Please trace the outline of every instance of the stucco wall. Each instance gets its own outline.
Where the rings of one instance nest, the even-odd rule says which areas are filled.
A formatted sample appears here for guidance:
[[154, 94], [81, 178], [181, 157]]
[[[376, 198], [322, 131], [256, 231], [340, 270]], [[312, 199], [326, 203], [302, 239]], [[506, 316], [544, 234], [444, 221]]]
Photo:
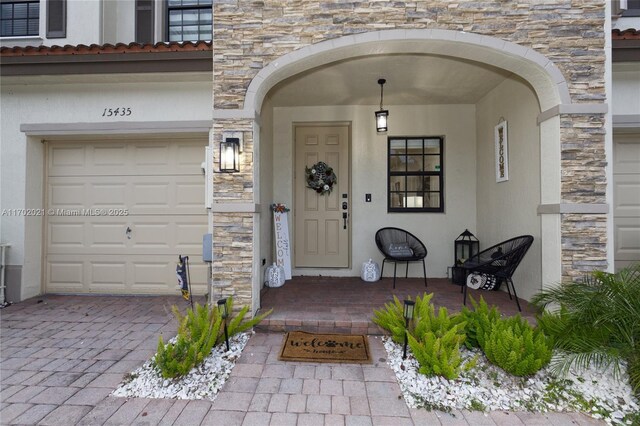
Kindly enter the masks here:
[[[97, 129], [104, 123], [120, 123], [211, 120], [211, 83], [206, 81], [196, 82], [168, 82], [166, 74], [156, 78], [165, 82], [154, 81], [154, 76], [145, 76], [147, 83], [140, 81], [105, 84], [94, 81], [64, 83], [64, 76], [54, 85], [53, 80], [23, 79], [11, 84], [16, 79], [7, 79], [3, 81], [0, 103], [2, 122], [0, 133], [0, 182], [1, 188], [0, 209], [43, 208], [44, 156], [44, 145], [39, 142], [48, 136], [29, 137], [20, 131], [20, 124], [64, 123], [69, 125], [69, 132], [78, 123], [93, 123]], [[12, 275], [22, 281], [22, 299], [40, 294], [41, 288], [40, 270], [42, 250], [42, 221], [40, 217], [2, 216], [0, 220], [1, 240], [13, 244], [8, 253], [7, 263], [12, 267]], [[105, 108], [115, 108], [130, 107], [132, 112], [131, 116], [117, 117], [102, 117]], [[145, 132], [152, 134], [161, 132], [150, 126]], [[96, 137], [103, 133], [99, 130], [86, 132]], [[194, 74], [194, 80], [202, 79]], [[10, 287], [18, 284], [9, 282]]]
[[[540, 218], [537, 214], [537, 207], [540, 202], [540, 144], [539, 129], [535, 119], [539, 111], [538, 102], [534, 93], [527, 84], [516, 78], [510, 78], [498, 86], [479, 101], [476, 106], [477, 140], [477, 201], [478, 232], [476, 236], [481, 240], [481, 250], [509, 238], [527, 234], [534, 236], [534, 243], [516, 272], [514, 279], [518, 295], [527, 299], [541, 289], [541, 267]], [[495, 164], [494, 127], [503, 117], [507, 122], [509, 173], [509, 181], [496, 183]]]
[[[446, 267], [453, 263], [453, 241], [466, 228], [475, 231], [476, 210], [475, 157], [475, 105], [387, 106], [390, 111], [389, 123], [391, 131], [388, 135], [376, 133], [373, 118], [377, 105], [365, 106], [303, 107], [274, 107], [273, 142], [274, 200], [293, 206], [293, 123], [314, 122], [352, 122], [351, 169], [351, 220], [352, 256], [350, 269], [315, 270], [307, 268], [294, 270], [294, 274], [310, 275], [359, 276], [362, 263], [370, 258], [381, 261], [381, 256], [374, 242], [375, 231], [385, 226], [396, 226], [409, 230], [424, 242], [429, 252], [427, 259], [427, 275], [431, 277], [446, 277]], [[387, 136], [445, 136], [444, 168], [445, 213], [387, 213]], [[422, 276], [422, 267], [418, 264], [410, 265], [410, 276]], [[372, 202], [365, 203], [365, 193], [372, 193]], [[293, 242], [294, 229], [290, 220], [290, 234]]]

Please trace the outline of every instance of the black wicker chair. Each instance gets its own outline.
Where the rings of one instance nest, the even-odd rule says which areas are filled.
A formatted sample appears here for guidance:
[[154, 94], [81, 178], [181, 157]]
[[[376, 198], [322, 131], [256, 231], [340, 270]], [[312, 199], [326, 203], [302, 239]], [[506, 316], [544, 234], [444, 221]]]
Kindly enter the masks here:
[[408, 277], [408, 266], [409, 262], [413, 262], [422, 261], [425, 285], [427, 286], [426, 268], [425, 259], [427, 255], [427, 250], [423, 243], [416, 237], [407, 231], [398, 228], [390, 227], [386, 227], [377, 231], [375, 237], [375, 241], [378, 248], [382, 253], [384, 257], [382, 265], [381, 276], [384, 270], [385, 261], [394, 262], [394, 274], [393, 287], [395, 290], [397, 263], [406, 263], [406, 277]]
[[[507, 240], [482, 251], [466, 260], [461, 267], [465, 269], [466, 275], [473, 273], [485, 274], [494, 277], [499, 285], [502, 281], [506, 282], [508, 292], [510, 299], [512, 299], [510, 285], [512, 289], [519, 311], [521, 311], [521, 307], [519, 303], [515, 287], [512, 280], [512, 276], [534, 240], [533, 236], [528, 235], [524, 235]], [[466, 305], [467, 287], [466, 282], [463, 288], [463, 304]]]

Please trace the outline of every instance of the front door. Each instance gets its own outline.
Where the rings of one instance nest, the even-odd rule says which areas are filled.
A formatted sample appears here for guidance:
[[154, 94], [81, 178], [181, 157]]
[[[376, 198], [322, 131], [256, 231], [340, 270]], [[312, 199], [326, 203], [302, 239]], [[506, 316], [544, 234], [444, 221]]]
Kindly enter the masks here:
[[[350, 133], [348, 125], [308, 125], [295, 127], [295, 210], [295, 236], [294, 261], [295, 267], [326, 268], [349, 268], [349, 240], [350, 236], [349, 223], [350, 200], [348, 196], [349, 182], [349, 137]], [[323, 162], [333, 169], [337, 179], [330, 194], [320, 194], [307, 186], [305, 167], [312, 168], [317, 162]]]

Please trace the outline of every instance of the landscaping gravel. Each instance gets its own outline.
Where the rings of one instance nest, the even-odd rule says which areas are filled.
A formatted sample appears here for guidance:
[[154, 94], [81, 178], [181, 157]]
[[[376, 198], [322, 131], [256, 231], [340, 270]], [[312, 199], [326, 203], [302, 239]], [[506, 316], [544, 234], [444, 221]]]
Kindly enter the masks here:
[[[213, 401], [229, 376], [237, 360], [252, 333], [242, 333], [229, 338], [230, 351], [226, 351], [225, 343], [213, 348], [211, 353], [202, 364], [183, 377], [175, 379], [166, 379], [162, 378], [159, 371], [155, 366], [152, 358], [141, 367], [129, 374], [121, 385], [113, 392], [113, 396], [124, 397], [165, 398], [180, 399], [205, 399]], [[169, 341], [175, 343], [175, 337]]]
[[[489, 363], [481, 351], [462, 348], [463, 371], [458, 379], [450, 381], [440, 376], [429, 377], [418, 373], [419, 365], [416, 359], [409, 353], [406, 360], [402, 360], [403, 346], [397, 344], [387, 337], [382, 337], [388, 356], [388, 363], [394, 371], [408, 405], [412, 407], [423, 407], [447, 411], [454, 409], [489, 411], [499, 410], [543, 412], [580, 411], [611, 424], [634, 424], [631, 418], [640, 411], [638, 403], [632, 395], [631, 389], [627, 382], [615, 379], [611, 369], [601, 371], [593, 366], [583, 371], [570, 370], [565, 377], [559, 377], [552, 372], [550, 367], [546, 367], [531, 377], [522, 378], [509, 375], [500, 368]], [[476, 357], [477, 365], [464, 372], [464, 365]]]

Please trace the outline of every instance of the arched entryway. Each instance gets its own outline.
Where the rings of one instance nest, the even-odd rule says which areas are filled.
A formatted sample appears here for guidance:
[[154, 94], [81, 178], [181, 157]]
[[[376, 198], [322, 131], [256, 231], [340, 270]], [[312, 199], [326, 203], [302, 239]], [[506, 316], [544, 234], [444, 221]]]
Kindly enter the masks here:
[[[560, 202], [560, 128], [558, 106], [571, 103], [564, 77], [551, 61], [531, 49], [490, 37], [445, 30], [389, 30], [346, 36], [302, 48], [279, 58], [262, 69], [248, 86], [243, 110], [216, 110], [213, 115], [221, 119], [251, 119], [254, 124], [256, 201], [265, 207], [273, 201], [293, 203], [294, 189], [286, 188], [293, 177], [293, 128], [298, 123], [348, 123], [351, 127], [352, 154], [351, 186], [349, 200], [354, 209], [352, 216], [356, 222], [370, 223], [351, 232], [352, 249], [349, 268], [330, 270], [326, 275], [357, 275], [363, 255], [368, 258], [372, 251], [371, 237], [380, 223], [406, 222], [405, 217], [393, 216], [380, 204], [372, 221], [369, 206], [362, 203], [365, 194], [376, 191], [361, 183], [369, 179], [365, 168], [357, 164], [366, 147], [357, 145], [364, 138], [383, 138], [373, 142], [379, 151], [386, 151], [386, 137], [369, 131], [376, 102], [368, 98], [324, 104], [326, 100], [301, 105], [277, 103], [297, 88], [309, 86], [309, 78], [326, 78], [362, 64], [363, 75], [378, 63], [404, 61], [413, 58], [424, 73], [430, 72], [428, 64], [450, 62], [452, 66], [476, 68], [498, 78], [498, 83], [477, 98], [470, 88], [467, 102], [455, 102], [456, 106], [430, 103], [427, 97], [422, 104], [390, 105], [392, 117], [403, 117], [416, 124], [424, 116], [453, 118], [448, 124], [449, 130], [473, 126], [473, 143], [466, 146], [458, 144], [465, 134], [446, 137], [445, 158], [448, 206], [443, 216], [423, 216], [435, 231], [448, 222], [447, 215], [458, 215], [452, 226], [431, 239], [426, 231], [423, 236], [433, 247], [432, 252], [445, 251], [432, 267], [429, 275], [444, 277], [453, 239], [466, 221], [458, 210], [466, 208], [464, 203], [456, 206], [455, 198], [469, 195], [468, 188], [474, 187], [471, 227], [481, 228], [489, 245], [502, 235], [511, 236], [517, 233], [522, 214], [527, 216], [528, 225], [521, 228], [523, 233], [535, 234], [537, 243], [530, 268], [523, 271], [534, 284], [528, 296], [544, 285], [561, 280], [560, 231], [559, 213], [545, 214], [543, 206]], [[493, 128], [502, 118], [510, 124], [512, 155], [520, 155], [510, 163], [513, 168], [527, 168], [518, 180], [516, 169], [510, 182], [498, 184], [490, 178], [493, 168]], [[264, 207], [256, 224], [259, 230], [253, 258], [271, 260], [271, 213]], [[401, 126], [388, 135], [422, 136], [446, 135], [448, 129], [425, 126]], [[466, 165], [470, 169], [454, 191], [455, 173]], [[259, 294], [263, 276], [258, 268], [254, 274], [254, 294]], [[509, 201], [510, 196], [527, 200], [526, 206], [519, 208]], [[470, 156], [472, 160], [447, 166], [449, 160]], [[518, 136], [528, 139], [518, 154]], [[377, 87], [374, 79], [369, 95], [378, 96]], [[523, 129], [535, 128], [535, 135], [518, 133]], [[470, 183], [477, 179], [484, 179], [482, 189]], [[381, 157], [365, 159], [379, 162], [387, 153], [379, 153]], [[321, 84], [314, 89], [320, 95], [323, 91]], [[446, 75], [439, 69], [440, 78], [446, 82]], [[408, 221], [415, 223], [421, 220], [414, 217]], [[527, 99], [522, 108], [521, 95]], [[456, 113], [462, 118], [456, 125]], [[449, 90], [458, 89], [450, 82]]]

